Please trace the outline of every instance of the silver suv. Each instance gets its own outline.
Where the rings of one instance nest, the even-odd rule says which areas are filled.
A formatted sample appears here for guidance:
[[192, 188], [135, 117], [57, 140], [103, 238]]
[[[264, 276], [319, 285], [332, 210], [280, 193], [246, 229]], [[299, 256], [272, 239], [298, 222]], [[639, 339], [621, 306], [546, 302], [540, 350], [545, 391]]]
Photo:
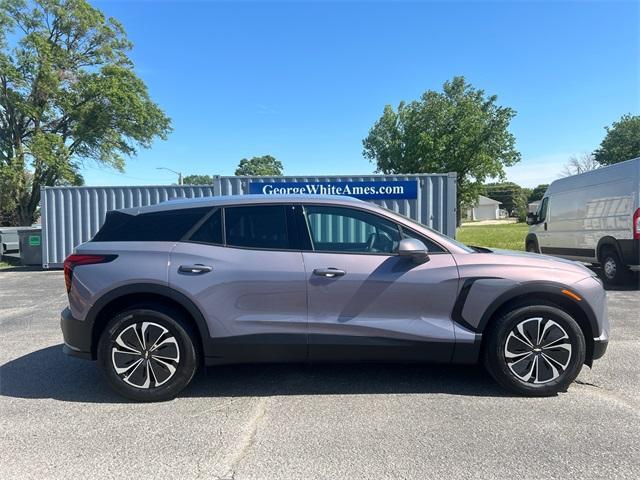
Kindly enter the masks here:
[[605, 354], [608, 338], [605, 291], [592, 272], [578, 263], [537, 255], [469, 247], [386, 209], [348, 197], [272, 196], [247, 195], [171, 201], [154, 206], [108, 212], [104, 225], [91, 241], [79, 246], [63, 266], [70, 306], [61, 313], [65, 353], [97, 361], [108, 382], [118, 393], [141, 402], [171, 399], [189, 384], [199, 366], [252, 362], [402, 362], [483, 363], [499, 384], [518, 394], [545, 396], [566, 390], [582, 367]]

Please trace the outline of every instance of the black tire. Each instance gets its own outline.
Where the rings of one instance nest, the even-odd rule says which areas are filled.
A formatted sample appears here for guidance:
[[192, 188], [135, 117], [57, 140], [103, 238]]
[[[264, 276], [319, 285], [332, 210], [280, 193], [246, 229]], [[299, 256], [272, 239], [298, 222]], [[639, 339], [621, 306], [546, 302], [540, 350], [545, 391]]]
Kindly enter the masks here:
[[600, 262], [602, 269], [604, 280], [611, 284], [619, 284], [623, 282], [626, 274], [625, 267], [620, 258], [615, 248], [607, 246], [602, 249], [600, 257]]
[[530, 253], [540, 253], [536, 235], [528, 235], [528, 238], [526, 239], [525, 250]]
[[[485, 367], [498, 384], [511, 392], [527, 396], [552, 396], [560, 392], [564, 392], [579, 374], [585, 359], [585, 339], [582, 331], [574, 319], [564, 311], [552, 305], [530, 305], [516, 308], [500, 317], [486, 333], [487, 337], [483, 354]], [[541, 328], [546, 335], [530, 346], [517, 338], [521, 335], [518, 329], [520, 324], [527, 340], [536, 335], [536, 328]], [[509, 359], [506, 354], [514, 355], [518, 348], [523, 351]], [[545, 345], [552, 345], [541, 349], [537, 352], [533, 349]], [[537, 318], [542, 318], [542, 322], [536, 327]], [[531, 378], [526, 378], [531, 366]], [[564, 345], [571, 345], [569, 349]], [[563, 331], [567, 338], [563, 337]], [[532, 351], [527, 355], [528, 350]]]
[[[135, 306], [116, 315], [107, 325], [100, 337], [97, 350], [97, 362], [107, 381], [116, 392], [125, 397], [136, 401], [145, 402], [167, 401], [173, 398], [190, 383], [197, 369], [198, 358], [194, 336], [188, 324], [180, 313], [160, 305], [156, 306]], [[128, 371], [118, 373], [116, 364]], [[145, 339], [154, 344], [144, 346]], [[144, 353], [139, 354], [132, 353], [135, 349]], [[143, 327], [145, 335], [141, 334]], [[131, 361], [131, 367], [126, 366]]]

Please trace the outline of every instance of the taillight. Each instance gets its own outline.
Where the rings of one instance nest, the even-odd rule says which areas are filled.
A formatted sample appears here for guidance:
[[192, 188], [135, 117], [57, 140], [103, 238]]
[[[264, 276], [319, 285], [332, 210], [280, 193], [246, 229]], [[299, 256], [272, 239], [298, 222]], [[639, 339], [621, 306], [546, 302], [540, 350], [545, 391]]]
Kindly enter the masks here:
[[116, 258], [116, 255], [105, 255], [83, 254], [71, 254], [64, 260], [64, 274], [67, 293], [70, 292], [73, 275], [73, 269], [79, 265], [89, 265], [109, 262]]
[[638, 208], [635, 212], [633, 216], [633, 238], [636, 240], [640, 240], [640, 208]]

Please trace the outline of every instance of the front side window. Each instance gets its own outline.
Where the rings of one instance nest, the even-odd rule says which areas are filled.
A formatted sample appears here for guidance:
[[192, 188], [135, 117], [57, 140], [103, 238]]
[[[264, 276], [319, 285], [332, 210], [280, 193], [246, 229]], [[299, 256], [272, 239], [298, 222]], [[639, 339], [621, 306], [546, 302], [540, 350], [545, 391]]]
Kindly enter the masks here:
[[402, 228], [402, 238], [413, 238], [419, 240], [424, 244], [427, 249], [429, 253], [443, 253], [446, 251], [442, 247], [426, 237], [417, 234], [407, 229]]
[[548, 197], [545, 197], [540, 205], [538, 216], [538, 222], [542, 222], [546, 221], [548, 206]]
[[226, 244], [230, 246], [267, 249], [289, 249], [290, 247], [285, 205], [261, 205], [259, 206], [233, 207], [225, 208], [225, 222]]
[[396, 252], [401, 238], [398, 225], [379, 216], [359, 210], [340, 207], [309, 205], [305, 207], [308, 226], [313, 245], [314, 251], [325, 252], [391, 254]]

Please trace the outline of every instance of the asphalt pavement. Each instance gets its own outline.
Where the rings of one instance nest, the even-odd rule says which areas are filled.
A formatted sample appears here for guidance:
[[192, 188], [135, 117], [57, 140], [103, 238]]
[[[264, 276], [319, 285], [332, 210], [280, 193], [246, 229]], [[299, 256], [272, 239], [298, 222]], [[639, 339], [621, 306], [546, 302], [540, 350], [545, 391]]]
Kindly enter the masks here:
[[61, 271], [0, 271], [0, 479], [86, 478], [271, 479], [567, 479], [638, 479], [640, 472], [640, 291], [629, 288], [608, 292], [612, 342], [605, 357], [583, 371], [567, 393], [544, 399], [514, 397], [504, 393], [481, 368], [416, 365], [255, 365], [215, 367], [200, 373], [178, 399], [160, 404], [134, 404], [119, 397], [107, 387], [94, 363], [68, 357], [62, 353], [59, 313], [67, 300]]

